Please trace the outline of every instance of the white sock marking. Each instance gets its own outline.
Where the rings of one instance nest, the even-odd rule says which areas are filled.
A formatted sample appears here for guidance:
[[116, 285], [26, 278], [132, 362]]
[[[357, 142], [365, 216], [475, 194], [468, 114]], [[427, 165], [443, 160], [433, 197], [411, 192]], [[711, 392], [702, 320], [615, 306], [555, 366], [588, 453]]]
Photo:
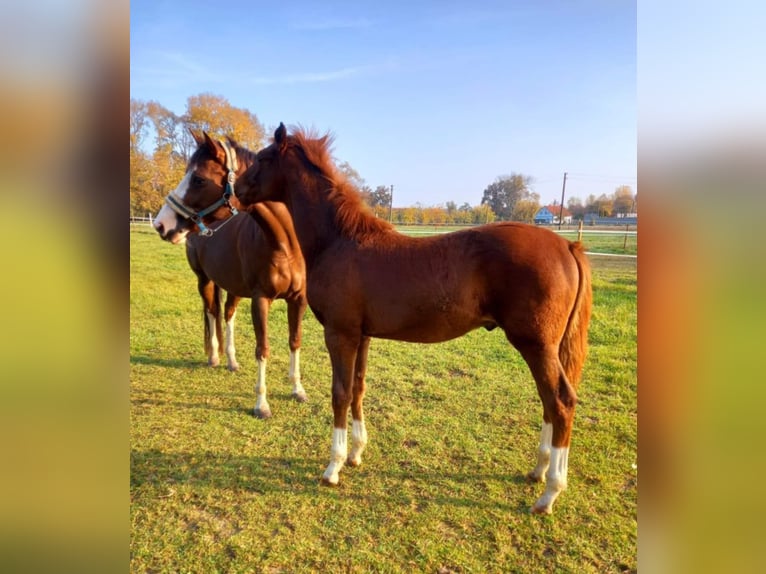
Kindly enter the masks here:
[[568, 462], [569, 447], [552, 447], [550, 457], [550, 466], [547, 472], [546, 479], [546, 488], [544, 493], [536, 502], [533, 508], [534, 512], [549, 514], [552, 512], [552, 505], [558, 496], [567, 486]]
[[257, 361], [258, 367], [258, 376], [255, 388], [256, 399], [255, 410], [257, 412], [266, 413], [270, 413], [270, 408], [267, 401], [266, 372], [267, 359], [262, 359]]
[[364, 419], [360, 420], [353, 419], [352, 422], [352, 445], [351, 452], [349, 456], [349, 460], [353, 465], [357, 466], [361, 464], [361, 456], [367, 444], [368, 440]]
[[331, 458], [330, 463], [324, 473], [323, 477], [329, 484], [338, 484], [339, 480], [339, 473], [343, 466], [347, 457], [347, 429], [334, 428], [332, 438]]
[[219, 362], [220, 362], [218, 349], [219, 343], [217, 338], [216, 325], [216, 320], [214, 314], [206, 311], [206, 316], [208, 324], [208, 330], [210, 350], [208, 356], [208, 363], [212, 366], [218, 366]]
[[537, 455], [537, 464], [531, 474], [538, 480], [543, 480], [545, 474], [549, 466], [550, 460], [552, 443], [553, 425], [550, 423], [543, 422], [540, 437], [540, 442]]
[[293, 395], [301, 397], [305, 399], [306, 395], [305, 391], [301, 383], [300, 358], [300, 349], [296, 349], [295, 351], [290, 351], [289, 362], [289, 380], [293, 386], [292, 393]]
[[236, 360], [236, 353], [234, 339], [234, 326], [236, 314], [236, 310], [226, 323], [225, 338], [225, 346], [228, 362], [228, 366], [230, 370], [237, 370], [239, 366]]

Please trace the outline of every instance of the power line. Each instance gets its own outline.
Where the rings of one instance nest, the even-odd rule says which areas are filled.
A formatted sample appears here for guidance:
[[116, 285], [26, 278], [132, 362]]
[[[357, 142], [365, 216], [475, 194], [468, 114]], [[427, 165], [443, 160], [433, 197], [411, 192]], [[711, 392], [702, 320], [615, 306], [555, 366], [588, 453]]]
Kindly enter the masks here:
[[614, 175], [594, 174], [573, 173], [569, 172], [569, 178], [573, 177], [579, 179], [586, 179], [604, 181], [637, 181], [637, 176], [618, 176]]

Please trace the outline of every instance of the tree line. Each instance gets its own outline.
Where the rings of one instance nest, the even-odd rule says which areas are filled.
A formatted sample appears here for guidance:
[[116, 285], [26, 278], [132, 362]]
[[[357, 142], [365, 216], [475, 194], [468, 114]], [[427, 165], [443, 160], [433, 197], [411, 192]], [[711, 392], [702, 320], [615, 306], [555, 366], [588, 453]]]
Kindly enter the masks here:
[[[208, 93], [188, 97], [184, 114], [176, 114], [158, 102], [130, 99], [130, 215], [139, 217], [158, 212], [166, 196], [182, 178], [188, 161], [196, 146], [189, 130], [204, 131], [217, 138], [230, 137], [249, 149], [258, 150], [266, 144], [266, 130], [256, 115], [247, 109], [234, 106], [224, 97]], [[531, 190], [532, 178], [518, 173], [498, 177], [484, 191], [480, 204], [474, 207], [466, 203], [458, 207], [452, 200], [437, 206], [391, 207], [391, 188], [381, 185], [372, 188], [348, 162], [336, 159], [337, 168], [359, 189], [366, 203], [377, 216], [401, 224], [481, 224], [499, 220], [531, 222], [541, 206], [539, 195]], [[589, 213], [605, 216], [636, 212], [636, 196], [629, 186], [619, 186], [612, 195], [590, 196], [584, 202], [576, 197], [570, 198], [567, 207], [576, 220]]]

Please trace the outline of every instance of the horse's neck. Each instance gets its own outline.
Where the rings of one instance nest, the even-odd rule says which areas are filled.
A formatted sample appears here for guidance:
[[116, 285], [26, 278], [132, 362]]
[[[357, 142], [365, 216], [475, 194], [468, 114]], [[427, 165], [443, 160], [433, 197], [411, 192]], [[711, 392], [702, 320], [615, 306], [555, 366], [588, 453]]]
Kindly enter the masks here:
[[290, 216], [286, 209], [282, 205], [269, 202], [254, 204], [254, 208], [259, 220], [260, 225], [267, 239], [274, 249], [293, 252], [300, 252], [300, 248]]
[[290, 212], [295, 228], [295, 233], [299, 242], [308, 270], [320, 254], [337, 240], [342, 238], [342, 234], [335, 224], [336, 212], [336, 206], [331, 202], [325, 199], [316, 200], [316, 195], [324, 194], [319, 187], [322, 183], [317, 182], [311, 191], [305, 189], [305, 181], [298, 181], [288, 185], [291, 190], [289, 194]]

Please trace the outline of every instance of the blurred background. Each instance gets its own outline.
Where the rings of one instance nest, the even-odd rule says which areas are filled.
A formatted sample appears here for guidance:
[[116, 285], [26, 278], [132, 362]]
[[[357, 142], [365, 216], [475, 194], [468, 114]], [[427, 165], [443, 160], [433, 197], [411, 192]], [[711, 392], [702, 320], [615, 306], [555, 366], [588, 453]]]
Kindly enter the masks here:
[[123, 136], [129, 101], [129, 3], [123, 0], [104, 2], [92, 0], [54, 1], [3, 3], [0, 32], [0, 298], [2, 302], [0, 341], [0, 449], [3, 453], [0, 474], [0, 570], [7, 572], [104, 572], [127, 568], [129, 552], [128, 324], [128, 237], [121, 224], [127, 200], [128, 163]]

